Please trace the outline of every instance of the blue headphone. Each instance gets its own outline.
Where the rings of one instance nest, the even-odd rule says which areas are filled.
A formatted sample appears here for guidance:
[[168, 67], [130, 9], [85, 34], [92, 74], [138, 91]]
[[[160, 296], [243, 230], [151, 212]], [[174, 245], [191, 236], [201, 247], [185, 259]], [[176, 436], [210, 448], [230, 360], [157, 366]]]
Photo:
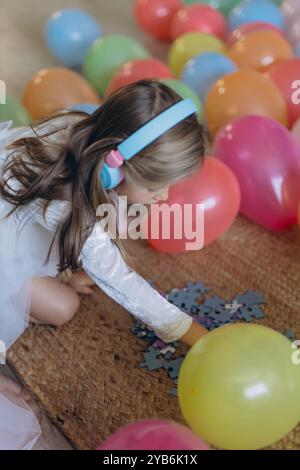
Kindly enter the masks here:
[[188, 98], [178, 102], [152, 119], [132, 134], [116, 147], [118, 149], [110, 151], [102, 168], [101, 175], [102, 184], [107, 191], [114, 188], [124, 179], [124, 173], [121, 168], [124, 161], [130, 159], [162, 135], [187, 117], [197, 112], [197, 108], [192, 100]]

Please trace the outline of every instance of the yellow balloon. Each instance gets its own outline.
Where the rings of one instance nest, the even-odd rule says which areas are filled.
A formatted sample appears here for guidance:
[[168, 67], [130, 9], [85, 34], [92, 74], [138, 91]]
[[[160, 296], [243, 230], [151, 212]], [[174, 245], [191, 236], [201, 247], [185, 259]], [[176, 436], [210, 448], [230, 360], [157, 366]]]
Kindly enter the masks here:
[[214, 36], [204, 33], [192, 32], [184, 34], [177, 39], [171, 46], [168, 57], [168, 63], [174, 74], [179, 77], [182, 70], [188, 61], [195, 56], [205, 52], [225, 52], [225, 44]]
[[180, 371], [178, 387], [179, 401], [184, 417], [194, 432], [207, 442], [219, 448], [237, 450], [258, 449], [269, 445], [281, 439], [295, 427], [300, 419], [300, 368], [298, 351], [292, 348], [292, 343], [280, 333], [260, 325], [235, 324], [214, 330], [195, 344], [187, 354]]

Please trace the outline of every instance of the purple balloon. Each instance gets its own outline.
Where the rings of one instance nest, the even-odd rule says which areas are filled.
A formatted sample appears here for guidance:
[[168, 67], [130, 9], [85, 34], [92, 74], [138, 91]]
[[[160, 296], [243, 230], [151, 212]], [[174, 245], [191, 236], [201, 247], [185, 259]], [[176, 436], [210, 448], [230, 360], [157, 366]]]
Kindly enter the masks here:
[[216, 157], [228, 165], [235, 174], [240, 184], [242, 197], [241, 212], [257, 223], [271, 230], [283, 230], [297, 223], [297, 207], [300, 200], [300, 147], [296, 140], [285, 127], [276, 121], [262, 116], [246, 116], [235, 120], [223, 128], [217, 136], [214, 148]]

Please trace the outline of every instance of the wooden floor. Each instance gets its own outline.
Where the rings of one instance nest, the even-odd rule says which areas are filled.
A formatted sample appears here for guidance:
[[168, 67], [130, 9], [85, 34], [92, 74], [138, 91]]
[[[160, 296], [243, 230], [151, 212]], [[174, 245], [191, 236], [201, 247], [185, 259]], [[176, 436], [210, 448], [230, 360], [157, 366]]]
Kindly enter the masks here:
[[[103, 35], [120, 33], [133, 36], [142, 42], [151, 52], [156, 57], [165, 59], [168, 46], [155, 41], [139, 30], [134, 20], [132, 11], [134, 0], [73, 0], [72, 2], [63, 0], [52, 0], [48, 2], [37, 0], [0, 0], [1, 13], [0, 30], [0, 40], [1, 66], [0, 79], [5, 81], [8, 93], [12, 94], [19, 98], [26, 83], [36, 72], [42, 68], [58, 65], [57, 61], [51, 56], [44, 45], [43, 36], [44, 25], [51, 14], [58, 9], [72, 6], [82, 8], [94, 15], [102, 26]], [[31, 402], [41, 422], [43, 433], [34, 449], [72, 449], [64, 437], [55, 429], [37, 404]], [[5, 370], [7, 374], [13, 375], [6, 365]]]

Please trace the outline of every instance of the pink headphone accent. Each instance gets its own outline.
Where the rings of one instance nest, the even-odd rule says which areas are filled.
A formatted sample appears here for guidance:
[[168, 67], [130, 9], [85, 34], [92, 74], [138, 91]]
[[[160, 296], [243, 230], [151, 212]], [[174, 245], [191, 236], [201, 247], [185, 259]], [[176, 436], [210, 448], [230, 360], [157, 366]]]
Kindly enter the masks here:
[[112, 168], [119, 168], [123, 165], [124, 159], [124, 158], [120, 153], [118, 150], [114, 150], [110, 151], [106, 158], [106, 162], [109, 167]]

